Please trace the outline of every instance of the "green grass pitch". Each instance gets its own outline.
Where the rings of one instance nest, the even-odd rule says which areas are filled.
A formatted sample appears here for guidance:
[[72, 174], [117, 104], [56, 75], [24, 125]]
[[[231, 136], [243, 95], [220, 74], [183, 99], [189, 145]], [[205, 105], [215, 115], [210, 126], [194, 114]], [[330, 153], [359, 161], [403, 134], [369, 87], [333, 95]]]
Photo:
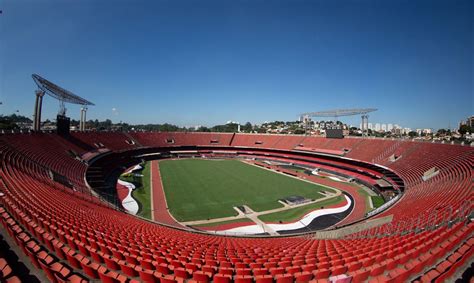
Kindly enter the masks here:
[[237, 160], [214, 160], [192, 159], [183, 159], [181, 160], [165, 160], [160, 162], [160, 170], [168, 206], [173, 216], [179, 221], [188, 221], [210, 219], [238, 215], [232, 206], [246, 205], [257, 212], [282, 207], [278, 200], [292, 195], [298, 195], [313, 199], [324, 197], [318, 191], [334, 191], [330, 189], [276, 173], [247, 164]]
[[371, 196], [372, 200], [372, 201], [374, 208], [377, 208], [383, 205], [384, 204], [384, 200], [383, 197], [379, 196]]

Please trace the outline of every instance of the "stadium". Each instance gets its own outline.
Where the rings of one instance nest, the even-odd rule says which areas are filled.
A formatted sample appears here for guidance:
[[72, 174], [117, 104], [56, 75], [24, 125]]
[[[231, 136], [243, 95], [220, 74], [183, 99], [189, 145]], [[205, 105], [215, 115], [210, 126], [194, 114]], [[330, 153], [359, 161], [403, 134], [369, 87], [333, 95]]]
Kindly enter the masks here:
[[[333, 138], [316, 136], [234, 133], [99, 131], [70, 131], [69, 118], [65, 116], [64, 103], [93, 104], [34, 74], [38, 89], [34, 125], [41, 125], [41, 100], [46, 93], [60, 100], [61, 110], [57, 117], [57, 131], [3, 132], [0, 137], [1, 159], [1, 218], [4, 231], [3, 242], [22, 260], [25, 273], [15, 274], [11, 266], [11, 256], [2, 259], [2, 280], [9, 283], [24, 280], [26, 275], [54, 282], [221, 282], [440, 282], [470, 277], [474, 239], [472, 218], [474, 150], [473, 146], [405, 140], [358, 137]], [[142, 194], [133, 194], [138, 185]]]
[[0, 0], [0, 283], [38, 282], [171, 283], [283, 283], [298, 282], [331, 283], [474, 282], [474, 145], [473, 22], [474, 0], [427, 0], [393, 1], [361, 0], [188, 1], [110, 0], [94, 1], [40, 0]]
[[[390, 282], [413, 280], [442, 282], [472, 262], [472, 224], [469, 218], [472, 211], [472, 170], [474, 150], [468, 146], [384, 140], [356, 139], [331, 140], [317, 137], [203, 133], [73, 133], [67, 137], [51, 133], [19, 133], [2, 135], [2, 224], [14, 242], [37, 269], [42, 269], [51, 281], [75, 281], [99, 279], [108, 282], [141, 280], [149, 282], [173, 282], [177, 280], [259, 282], [326, 281], [330, 278], [352, 278], [352, 282], [362, 282], [369, 279]], [[103, 201], [112, 195], [105, 184], [114, 173], [146, 160], [178, 159], [207, 158], [209, 163], [212, 157], [220, 159], [242, 158], [301, 178], [302, 174], [257, 160], [267, 160], [325, 168], [328, 175], [345, 175], [374, 187], [379, 179], [386, 179], [400, 194], [388, 202], [390, 206], [368, 218], [354, 188], [341, 182], [339, 189], [353, 195], [355, 206], [347, 217], [341, 216], [335, 224], [344, 228], [324, 230], [321, 234], [303, 231], [304, 235], [244, 237], [210, 235], [179, 225], [166, 208], [162, 188], [153, 186], [154, 223], [129, 215], [118, 207]], [[424, 172], [436, 167], [437, 175], [423, 181]], [[342, 157], [321, 152], [336, 151], [342, 148], [349, 149]], [[394, 163], [387, 158], [394, 154], [402, 157]], [[71, 152], [90, 158], [81, 160], [71, 156]], [[294, 150], [304, 146], [311, 150]], [[378, 164], [371, 162], [380, 156]], [[101, 144], [102, 150], [93, 148]]]

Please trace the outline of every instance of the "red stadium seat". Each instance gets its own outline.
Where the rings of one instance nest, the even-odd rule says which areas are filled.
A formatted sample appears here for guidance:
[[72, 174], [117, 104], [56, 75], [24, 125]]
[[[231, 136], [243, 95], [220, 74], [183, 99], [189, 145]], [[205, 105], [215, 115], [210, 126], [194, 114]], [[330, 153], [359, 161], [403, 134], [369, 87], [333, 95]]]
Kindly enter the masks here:
[[[353, 282], [378, 281], [401, 282], [414, 279], [420, 281], [451, 281], [472, 255], [472, 223], [460, 222], [462, 210], [470, 211], [473, 207], [472, 184], [474, 157], [474, 148], [467, 146], [391, 140], [344, 138], [340, 140], [330, 140], [318, 137], [246, 134], [188, 133], [73, 133], [70, 139], [47, 133], [0, 134], [0, 219], [8, 237], [31, 262], [35, 268], [43, 270], [49, 280], [57, 282], [93, 280], [99, 279], [105, 282], [130, 282], [140, 280], [147, 282], [207, 281], [224, 282], [289, 282], [326, 281], [335, 276], [348, 274]], [[279, 162], [295, 162], [350, 176], [369, 185], [374, 185], [382, 178], [397, 186], [403, 186], [403, 197], [388, 210], [374, 216], [374, 220], [391, 214], [392, 223], [352, 234], [344, 239], [313, 239], [309, 237], [250, 238], [226, 237], [189, 232], [149, 222], [112, 208], [110, 204], [92, 194], [84, 179], [89, 165], [80, 156], [91, 156], [95, 150], [107, 148], [110, 153], [111, 163], [100, 170], [109, 175], [124, 160], [129, 161], [133, 154], [148, 149], [181, 146], [206, 146], [206, 155], [212, 155], [211, 147], [219, 146], [220, 151], [251, 158], [267, 158]], [[20, 280], [21, 274], [16, 274], [0, 253], [0, 268], [6, 281]], [[356, 206], [355, 210], [337, 225], [345, 225], [358, 220], [355, 215], [365, 215], [364, 206]], [[426, 181], [422, 180], [423, 174], [433, 168], [438, 170], [437, 175]], [[326, 154], [302, 153], [295, 148], [318, 149]], [[329, 185], [330, 179], [308, 175], [304, 178], [316, 178]], [[339, 182], [337, 184], [356, 194], [352, 186]], [[68, 185], [51, 178], [52, 174], [67, 180]], [[333, 153], [342, 151], [346, 159], [342, 159]], [[395, 161], [388, 160], [391, 155], [402, 156]], [[133, 138], [136, 144], [126, 143]], [[415, 230], [416, 226], [429, 228]], [[172, 146], [166, 140], [174, 140]]]

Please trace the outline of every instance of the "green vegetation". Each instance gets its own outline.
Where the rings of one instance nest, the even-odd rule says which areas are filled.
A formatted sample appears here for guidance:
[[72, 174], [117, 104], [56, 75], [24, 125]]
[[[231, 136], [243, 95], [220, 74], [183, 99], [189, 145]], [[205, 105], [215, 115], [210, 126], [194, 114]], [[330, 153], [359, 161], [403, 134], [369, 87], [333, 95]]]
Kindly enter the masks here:
[[384, 197], [378, 196], [372, 196], [371, 195], [372, 201], [374, 208], [377, 208], [384, 204], [385, 202], [383, 198]]
[[213, 227], [222, 225], [226, 224], [237, 223], [246, 223], [253, 224], [253, 221], [247, 218], [241, 218], [239, 219], [235, 219], [226, 221], [211, 223], [195, 225], [191, 225], [194, 227]]
[[368, 211], [372, 210], [370, 206], [369, 198], [371, 197], [367, 191], [361, 188], [356, 192], [358, 193], [364, 197], [365, 201], [366, 212], [370, 212]]
[[184, 159], [182, 160], [167, 160], [160, 162], [161, 174], [168, 205], [173, 216], [180, 221], [190, 221], [233, 216], [238, 215], [233, 206], [247, 205], [255, 211], [263, 211], [283, 207], [277, 200], [293, 195], [297, 195], [312, 199], [317, 199], [323, 196], [318, 191], [330, 191], [330, 189], [263, 169], [235, 160], [218, 160]]
[[306, 214], [316, 209], [320, 209], [322, 207], [333, 205], [341, 202], [345, 199], [341, 194], [339, 196], [316, 203], [311, 204], [279, 212], [259, 216], [259, 219], [265, 222], [277, 222], [281, 221], [285, 222], [289, 222], [297, 220]]
[[[364, 197], [366, 206], [366, 212], [368, 212], [372, 210], [381, 206], [384, 202], [384, 201], [383, 197], [376, 195], [378, 196], [372, 196], [365, 190], [361, 188], [357, 192]], [[373, 208], [370, 207], [370, 203], [369, 199], [371, 199], [372, 200]]]
[[132, 175], [126, 176], [121, 176], [120, 179], [134, 184], [136, 188], [132, 193], [132, 197], [138, 202], [139, 206], [139, 210], [137, 214], [142, 217], [149, 219], [151, 219], [151, 203], [150, 180], [150, 162], [148, 162], [141, 165], [145, 168], [141, 172], [139, 171], [135, 173], [140, 174], [144, 177], [136, 177]]
[[[6, 115], [0, 114], [0, 129], [5, 130], [11, 130], [19, 128], [18, 124], [31, 124], [32, 120], [27, 117], [20, 115], [14, 114], [10, 115]], [[1, 101], [0, 104], [1, 106]]]

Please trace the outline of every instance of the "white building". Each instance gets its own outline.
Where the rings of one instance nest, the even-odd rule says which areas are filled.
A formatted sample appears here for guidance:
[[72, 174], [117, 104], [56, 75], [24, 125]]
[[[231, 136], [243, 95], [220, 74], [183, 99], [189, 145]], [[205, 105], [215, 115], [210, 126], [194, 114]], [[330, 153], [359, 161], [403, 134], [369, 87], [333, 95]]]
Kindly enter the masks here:
[[392, 131], [393, 127], [393, 124], [388, 124], [387, 127], [387, 131]]
[[381, 130], [384, 132], [388, 131], [387, 130], [387, 125], [386, 124], [382, 124], [381, 126]]
[[380, 131], [381, 128], [380, 123], [376, 123], [375, 126], [375, 131]]
[[432, 134], [433, 132], [433, 130], [431, 129], [426, 128], [428, 129], [423, 129], [423, 133], [426, 134]]

